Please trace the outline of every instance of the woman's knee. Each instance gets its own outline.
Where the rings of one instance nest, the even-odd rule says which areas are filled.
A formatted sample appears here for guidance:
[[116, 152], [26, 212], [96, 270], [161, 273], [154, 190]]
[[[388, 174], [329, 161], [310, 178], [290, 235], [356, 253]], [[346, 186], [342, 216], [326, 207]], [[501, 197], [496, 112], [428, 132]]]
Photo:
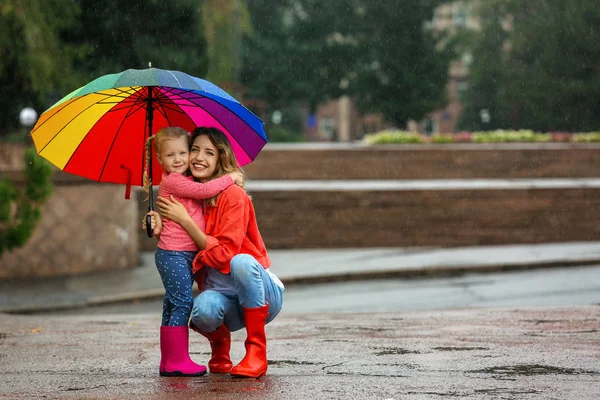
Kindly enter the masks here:
[[262, 268], [258, 263], [255, 258], [250, 255], [246, 254], [238, 254], [231, 259], [230, 266], [230, 272], [233, 278], [245, 281], [247, 278], [256, 277], [259, 272], [259, 267]]
[[219, 293], [210, 291], [206, 291], [201, 293], [195, 300], [193, 305], [191, 319], [194, 325], [201, 330], [205, 332], [211, 332], [217, 329], [223, 322], [223, 303]]

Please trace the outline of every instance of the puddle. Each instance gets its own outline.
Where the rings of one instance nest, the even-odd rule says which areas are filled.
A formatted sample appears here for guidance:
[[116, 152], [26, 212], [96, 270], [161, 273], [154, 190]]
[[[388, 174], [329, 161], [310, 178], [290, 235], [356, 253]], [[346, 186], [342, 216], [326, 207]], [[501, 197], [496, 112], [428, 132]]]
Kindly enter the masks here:
[[300, 361], [290, 360], [268, 360], [268, 362], [269, 366], [282, 365], [320, 365], [325, 363], [319, 362]]
[[381, 351], [380, 351], [374, 354], [378, 356], [388, 355], [392, 355], [411, 354], [422, 354], [418, 351], [409, 350], [402, 348], [381, 348]]
[[318, 326], [314, 329], [321, 331], [331, 332], [340, 331], [347, 332], [345, 331], [350, 331], [357, 332], [355, 331], [374, 332], [383, 332], [393, 330], [389, 328], [382, 328], [362, 327], [358, 326], [336, 327], [326, 327]]
[[104, 325], [119, 325], [124, 323], [120, 321], [89, 321], [85, 323], [87, 324]]
[[540, 391], [535, 390], [531, 389], [527, 390], [518, 390], [506, 388], [492, 388], [490, 389], [477, 389], [476, 388], [475, 393], [489, 394], [507, 394], [512, 395], [533, 394], [540, 393]]
[[533, 319], [529, 320], [521, 320], [524, 322], [535, 323], [536, 325], [545, 324], [550, 324], [559, 323], [570, 322], [567, 320], [552, 320], [536, 319]]
[[578, 369], [565, 368], [543, 365], [539, 365], [522, 365], [506, 366], [492, 367], [484, 369], [471, 371], [469, 372], [478, 373], [483, 373], [516, 376], [550, 375], [566, 375], [597, 374], [597, 372]]
[[436, 396], [443, 397], [457, 397], [464, 398], [465, 396], [464, 394], [455, 392], [420, 392], [410, 391], [406, 394], [415, 395], [413, 394], [420, 395]]
[[434, 347], [433, 350], [444, 351], [470, 351], [485, 350], [489, 350], [489, 348], [483, 347]]
[[212, 355], [212, 352], [208, 351], [199, 352], [197, 351], [190, 351], [189, 354], [192, 355]]

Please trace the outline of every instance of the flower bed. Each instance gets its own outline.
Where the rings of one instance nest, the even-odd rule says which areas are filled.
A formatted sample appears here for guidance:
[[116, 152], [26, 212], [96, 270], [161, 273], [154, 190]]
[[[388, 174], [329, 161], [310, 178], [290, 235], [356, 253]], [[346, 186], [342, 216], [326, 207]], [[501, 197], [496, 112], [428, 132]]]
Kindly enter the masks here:
[[505, 130], [470, 132], [461, 132], [453, 134], [437, 134], [430, 136], [423, 135], [412, 132], [397, 130], [388, 130], [365, 136], [364, 141], [370, 144], [407, 144], [430, 143], [438, 144], [453, 143], [533, 143], [556, 142], [578, 142], [583, 143], [596, 142], [600, 142], [600, 132], [578, 133], [556, 132], [544, 133], [540, 133], [529, 130], [523, 130], [511, 131]]

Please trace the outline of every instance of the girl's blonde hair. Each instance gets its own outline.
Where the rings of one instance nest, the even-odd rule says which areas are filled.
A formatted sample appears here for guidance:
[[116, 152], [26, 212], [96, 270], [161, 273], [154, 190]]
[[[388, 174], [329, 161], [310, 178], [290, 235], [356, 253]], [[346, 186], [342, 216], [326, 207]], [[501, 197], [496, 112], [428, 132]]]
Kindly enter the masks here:
[[[216, 148], [218, 152], [218, 159], [215, 171], [210, 179], [214, 179], [235, 171], [239, 171], [245, 177], [243, 170], [239, 166], [229, 140], [225, 134], [219, 129], [211, 127], [197, 127], [192, 133], [190, 141], [192, 145], [196, 138], [203, 135], [208, 137], [211, 142]], [[204, 201], [205, 203], [211, 206], [215, 206], [218, 195]], [[238, 186], [244, 187], [244, 182]]]
[[184, 138], [187, 144], [189, 150], [190, 140], [189, 133], [185, 130], [179, 127], [167, 127], [161, 129], [155, 134], [148, 138], [145, 144], [145, 162], [146, 160], [143, 176], [143, 183], [145, 191], [149, 194], [150, 186], [149, 165], [150, 165], [152, 154], [152, 142], [154, 140], [157, 157], [160, 153], [162, 144], [166, 139], [171, 139]]

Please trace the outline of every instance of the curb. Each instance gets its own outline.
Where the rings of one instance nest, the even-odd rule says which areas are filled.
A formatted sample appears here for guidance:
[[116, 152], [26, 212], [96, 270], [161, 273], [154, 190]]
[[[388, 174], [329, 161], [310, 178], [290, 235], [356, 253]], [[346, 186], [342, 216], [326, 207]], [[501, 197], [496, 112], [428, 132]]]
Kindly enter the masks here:
[[478, 265], [464, 265], [432, 267], [413, 269], [408, 269], [386, 270], [362, 272], [342, 273], [338, 274], [300, 277], [293, 277], [281, 279], [284, 285], [296, 285], [329, 283], [364, 280], [374, 280], [386, 278], [399, 278], [407, 280], [414, 279], [446, 277], [456, 277], [463, 276], [467, 274], [480, 274], [535, 270], [540, 269], [562, 268], [565, 267], [570, 268], [581, 267], [600, 264], [600, 259], [585, 259], [583, 260], [555, 261], [547, 261], [488, 265], [484, 264]]
[[[342, 273], [327, 275], [288, 277], [281, 279], [282, 283], [287, 286], [331, 283], [392, 278], [397, 278], [409, 280], [414, 279], [463, 276], [467, 274], [477, 274], [496, 273], [567, 267], [573, 268], [600, 264], [600, 259], [590, 259], [572, 260], [562, 260], [489, 265], [482, 264], [478, 265], [465, 265], [430, 267], [415, 269], [392, 269], [375, 271]], [[92, 296], [81, 302], [49, 304], [36, 304], [19, 307], [12, 307], [0, 309], [0, 313], [26, 315], [47, 312], [55, 312], [126, 303], [130, 303], [142, 301], [159, 300], [164, 297], [164, 289], [151, 289], [141, 291], [131, 292], [114, 295]], [[194, 297], [198, 294], [196, 287], [194, 287]]]

